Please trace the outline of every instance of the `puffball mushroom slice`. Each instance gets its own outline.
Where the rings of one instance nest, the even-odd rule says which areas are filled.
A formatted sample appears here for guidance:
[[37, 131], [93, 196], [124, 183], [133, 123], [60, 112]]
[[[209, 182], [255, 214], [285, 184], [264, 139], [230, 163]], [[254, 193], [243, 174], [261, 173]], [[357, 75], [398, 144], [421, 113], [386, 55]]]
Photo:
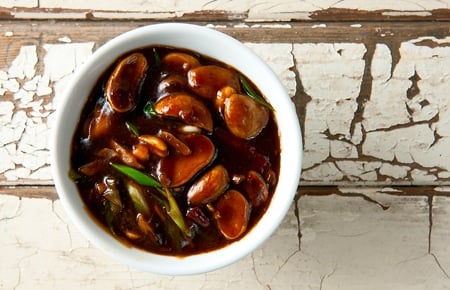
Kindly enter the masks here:
[[233, 135], [248, 140], [255, 137], [264, 129], [268, 122], [269, 118], [269, 113], [268, 109], [247, 96], [239, 94], [233, 94], [224, 101], [224, 119], [227, 126]]
[[128, 112], [136, 106], [138, 94], [146, 75], [148, 64], [147, 60], [142, 53], [133, 53], [120, 61], [110, 76], [105, 86], [105, 92], [107, 100], [113, 110], [120, 113]]
[[173, 52], [168, 54], [162, 59], [162, 63], [163, 67], [168, 68], [172, 71], [174, 71], [183, 75], [191, 69], [195, 68], [200, 66], [200, 62], [194, 57], [188, 54], [180, 52]]
[[254, 207], [258, 207], [266, 202], [269, 195], [269, 191], [267, 183], [259, 173], [251, 169], [247, 174], [246, 178], [243, 185], [245, 191], [251, 202]]
[[168, 187], [179, 187], [187, 182], [212, 161], [215, 155], [215, 146], [209, 138], [200, 134], [191, 134], [184, 137], [182, 141], [191, 149], [191, 153], [189, 155], [175, 154], [170, 154], [159, 161], [157, 170], [158, 172], [158, 177], [162, 184]]
[[201, 176], [189, 189], [187, 196], [188, 201], [190, 205], [195, 206], [206, 204], [215, 200], [228, 188], [230, 179], [227, 171], [225, 167], [221, 165], [217, 165], [211, 169]]
[[212, 65], [205, 65], [190, 70], [187, 75], [188, 81], [189, 86], [195, 93], [204, 98], [213, 100], [217, 97], [218, 91], [225, 87], [230, 87], [234, 88], [236, 92], [240, 92], [240, 85], [238, 76], [230, 70], [218, 66]]
[[212, 116], [209, 110], [204, 103], [194, 97], [187, 94], [173, 94], [165, 97], [160, 100], [155, 104], [154, 108], [156, 112], [162, 115], [177, 118], [189, 125], [195, 126], [206, 130], [211, 132], [213, 128], [213, 123]]
[[231, 240], [237, 239], [239, 237], [246, 231], [250, 216], [251, 210], [251, 206], [244, 196], [238, 190], [229, 190], [218, 198], [213, 211], [213, 215], [216, 221], [218, 229], [226, 239]]

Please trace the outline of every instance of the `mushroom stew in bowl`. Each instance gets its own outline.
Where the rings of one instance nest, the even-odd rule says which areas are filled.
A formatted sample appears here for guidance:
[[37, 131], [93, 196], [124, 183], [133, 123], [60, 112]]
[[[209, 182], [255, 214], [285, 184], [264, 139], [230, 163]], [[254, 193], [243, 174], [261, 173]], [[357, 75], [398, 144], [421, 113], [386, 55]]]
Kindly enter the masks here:
[[89, 212], [102, 227], [121, 242], [150, 252], [164, 255], [185, 256], [212, 251], [242, 238], [258, 221], [267, 209], [276, 186], [280, 169], [280, 144], [278, 127], [274, 117], [274, 110], [251, 80], [229, 65], [190, 50], [155, 45], [135, 50], [122, 55], [99, 79], [84, 106], [72, 143], [70, 176]]

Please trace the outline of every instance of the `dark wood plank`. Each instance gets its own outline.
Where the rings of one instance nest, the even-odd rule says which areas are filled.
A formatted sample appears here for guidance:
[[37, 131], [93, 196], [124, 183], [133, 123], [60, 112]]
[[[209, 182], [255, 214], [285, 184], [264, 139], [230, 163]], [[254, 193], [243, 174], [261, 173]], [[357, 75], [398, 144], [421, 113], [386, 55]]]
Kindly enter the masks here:
[[[115, 19], [126, 20], [134, 20], [159, 21], [162, 17], [167, 21], [184, 21], [227, 22], [231, 21], [250, 22], [259, 22], [258, 19], [253, 19], [249, 12], [250, 9], [236, 11], [216, 9], [217, 10], [205, 9], [191, 12], [177, 11], [176, 9], [158, 12], [154, 11], [140, 11], [137, 16], [135, 11], [121, 11], [94, 9], [79, 8], [75, 9], [63, 8], [42, 8], [36, 7], [32, 8], [22, 7], [18, 7], [10, 8], [0, 7], [0, 19], [23, 19], [27, 20], [46, 19], [74, 19], [84, 21], [99, 21]], [[299, 4], [295, 11], [281, 11], [259, 16], [260, 17], [275, 22], [283, 21], [298, 22], [313, 22], [317, 21], [322, 22], [337, 22], [348, 21], [357, 22], [380, 21], [392, 21], [403, 22], [418, 21], [422, 22], [435, 21], [450, 21], [450, 9], [434, 9], [400, 10], [386, 9], [372, 10], [341, 8], [323, 8], [312, 11], [303, 9]]]

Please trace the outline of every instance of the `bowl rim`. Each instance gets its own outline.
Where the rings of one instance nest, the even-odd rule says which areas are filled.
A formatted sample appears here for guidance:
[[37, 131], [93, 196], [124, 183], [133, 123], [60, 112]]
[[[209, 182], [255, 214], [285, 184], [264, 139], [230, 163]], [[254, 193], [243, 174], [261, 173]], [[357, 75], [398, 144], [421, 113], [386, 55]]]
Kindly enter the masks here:
[[[55, 185], [60, 201], [69, 218], [79, 231], [98, 248], [119, 262], [137, 269], [158, 274], [173, 275], [199, 274], [219, 269], [239, 260], [256, 249], [272, 235], [284, 218], [294, 199], [300, 177], [302, 158], [302, 144], [301, 133], [295, 106], [278, 78], [268, 65], [263, 61], [249, 48], [242, 43], [228, 35], [210, 28], [193, 24], [177, 23], [160, 23], [139, 27], [119, 35], [99, 47], [74, 73], [57, 104], [50, 142], [51, 167]], [[104, 230], [89, 216], [74, 184], [69, 178], [70, 150], [74, 130], [79, 120], [79, 109], [84, 105], [86, 96], [81, 92], [85, 91], [89, 93], [100, 75], [120, 56], [129, 51], [151, 45], [164, 45], [190, 49], [232, 65], [254, 82], [264, 92], [277, 92], [267, 97], [276, 110], [284, 111], [282, 114], [275, 113], [279, 129], [281, 153], [280, 160], [280, 174], [277, 187], [268, 209], [258, 222], [239, 240], [219, 249], [199, 254], [183, 257], [160, 255], [126, 246]], [[259, 69], [245, 69], [236, 62], [236, 52], [241, 53], [240, 58]], [[208, 46], [195, 41], [195, 37], [207, 40]], [[80, 89], [78, 85], [80, 80], [87, 85]], [[217, 54], [217, 45], [220, 45], [220, 58]], [[70, 138], [59, 138], [67, 135], [70, 131]]]

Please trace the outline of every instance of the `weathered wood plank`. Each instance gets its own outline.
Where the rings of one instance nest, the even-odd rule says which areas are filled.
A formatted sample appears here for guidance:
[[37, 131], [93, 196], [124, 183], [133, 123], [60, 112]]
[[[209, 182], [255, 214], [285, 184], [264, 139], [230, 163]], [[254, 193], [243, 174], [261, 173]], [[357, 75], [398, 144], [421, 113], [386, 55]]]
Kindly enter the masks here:
[[[369, 23], [359, 26], [340, 23], [329, 23], [322, 25], [298, 24], [285, 26], [245, 25], [212, 26], [243, 41], [266, 61], [279, 76], [297, 107], [304, 140], [304, 155], [302, 184], [307, 185], [425, 185], [441, 185], [450, 183], [450, 157], [445, 153], [450, 143], [450, 110], [447, 105], [447, 93], [450, 89], [450, 35], [447, 23], [426, 23], [414, 22], [407, 26], [396, 23]], [[0, 36], [0, 71], [1, 108], [0, 115], [0, 155], [4, 161], [0, 165], [0, 182], [5, 185], [47, 183], [51, 180], [48, 157], [48, 136], [51, 126], [52, 113], [65, 84], [77, 66], [99, 46], [112, 37], [122, 32], [144, 24], [140, 22], [81, 22], [71, 21], [53, 22], [41, 21], [35, 22], [1, 21], [3, 32]]]
[[124, 2], [120, 1], [76, 1], [50, 0], [46, 1], [28, 0], [15, 1], [7, 0], [0, 3], [0, 17], [6, 19], [85, 19], [89, 20], [122, 19], [135, 19], [158, 20], [162, 19], [176, 21], [243, 21], [248, 22], [271, 21], [382, 21], [390, 20], [403, 21], [417, 20], [421, 21], [440, 20], [450, 20], [449, 1], [423, 1], [419, 0], [407, 1], [379, 1], [373, 2], [360, 0], [356, 1], [352, 0], [331, 2], [326, 0], [316, 1], [263, 1], [259, 0], [231, 1], [220, 0], [216, 1], [156, 1], [140, 1], [136, 0]]
[[252, 289], [334, 289], [338, 288], [353, 289], [442, 289], [450, 286], [446, 246], [449, 242], [449, 235], [445, 233], [447, 212], [442, 209], [448, 207], [447, 197], [435, 201], [436, 209], [433, 215], [436, 219], [433, 224], [433, 232], [430, 236], [429, 202], [427, 196], [397, 196], [372, 192], [372, 196], [380, 204], [387, 204], [388, 209], [358, 197], [344, 197], [336, 195], [320, 196], [303, 195], [289, 212], [276, 232], [263, 246], [236, 264], [211, 273], [185, 277], [164, 277], [133, 270], [112, 260], [90, 244], [78, 231], [68, 219], [58, 200], [37, 199], [0, 194], [0, 228], [2, 235], [0, 242], [0, 287], [6, 289], [47, 289], [51, 288], [78, 289], [82, 287], [92, 289], [119, 288], [160, 288], [183, 289], [188, 282], [193, 289], [214, 288], [241, 289], [245, 287]]
[[[340, 186], [306, 186], [300, 185], [297, 192], [294, 202], [305, 196], [326, 196], [335, 195], [345, 197], [352, 197], [365, 200], [376, 204], [382, 208], [390, 207], [387, 205], [378, 203], [374, 197], [381, 194], [396, 196], [420, 196], [429, 198], [436, 197], [450, 197], [450, 187], [428, 186], [407, 186], [385, 187], [373, 187], [369, 186], [361, 187], [354, 187], [350, 186], [346, 187]], [[48, 199], [53, 201], [59, 199], [54, 185], [48, 184], [44, 185], [39, 183], [39, 184], [4, 185], [0, 186], [0, 194], [19, 197], [17, 198], [41, 198]]]

